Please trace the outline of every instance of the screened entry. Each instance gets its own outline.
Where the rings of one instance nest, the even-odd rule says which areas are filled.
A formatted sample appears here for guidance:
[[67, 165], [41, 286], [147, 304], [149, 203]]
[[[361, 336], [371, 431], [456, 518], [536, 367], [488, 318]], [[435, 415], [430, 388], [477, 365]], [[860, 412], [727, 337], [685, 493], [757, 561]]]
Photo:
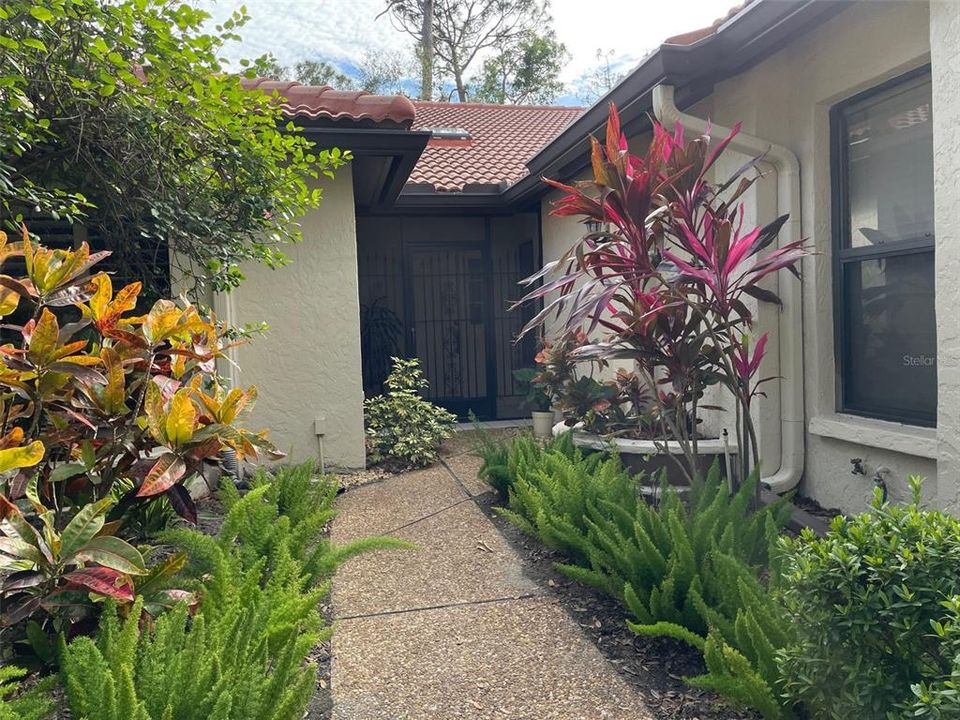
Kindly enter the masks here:
[[532, 273], [538, 262], [539, 222], [535, 213], [499, 217], [359, 217], [357, 229], [364, 390], [367, 396], [380, 393], [393, 356], [418, 357], [430, 384], [425, 397], [464, 418], [471, 412], [481, 419], [508, 419], [526, 415], [521, 393], [513, 377], [513, 370], [532, 365], [536, 349], [534, 337], [515, 344], [519, 331], [531, 315], [530, 309], [509, 312], [509, 305], [521, 295], [518, 281]]

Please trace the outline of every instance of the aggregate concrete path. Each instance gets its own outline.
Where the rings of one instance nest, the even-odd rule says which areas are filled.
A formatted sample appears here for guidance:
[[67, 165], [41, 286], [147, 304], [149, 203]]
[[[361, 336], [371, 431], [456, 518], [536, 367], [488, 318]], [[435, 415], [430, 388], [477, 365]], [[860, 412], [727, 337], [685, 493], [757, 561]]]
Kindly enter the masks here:
[[521, 560], [473, 500], [489, 489], [476, 476], [480, 461], [466, 452], [445, 458], [440, 465], [351, 490], [340, 497], [331, 537], [338, 543], [370, 535], [387, 534], [414, 542], [418, 550], [370, 553], [351, 560], [338, 572], [333, 589], [333, 607], [338, 621], [332, 647], [333, 720], [648, 720], [652, 717], [636, 690], [626, 683], [552, 597], [524, 574]]

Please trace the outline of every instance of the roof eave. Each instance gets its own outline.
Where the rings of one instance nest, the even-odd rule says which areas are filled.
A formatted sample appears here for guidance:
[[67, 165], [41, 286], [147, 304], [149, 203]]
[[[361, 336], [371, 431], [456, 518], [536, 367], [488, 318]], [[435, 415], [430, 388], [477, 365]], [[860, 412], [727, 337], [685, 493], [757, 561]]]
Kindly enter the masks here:
[[[308, 124], [297, 123], [301, 132], [323, 148], [337, 147], [350, 150], [355, 159], [354, 171], [355, 200], [360, 210], [372, 212], [393, 206], [430, 138], [430, 134], [397, 127], [384, 127], [380, 125], [369, 127], [345, 126], [341, 124], [312, 123]], [[360, 165], [372, 174], [369, 178], [358, 178]], [[357, 192], [358, 182], [364, 180], [368, 181], [362, 196]]]

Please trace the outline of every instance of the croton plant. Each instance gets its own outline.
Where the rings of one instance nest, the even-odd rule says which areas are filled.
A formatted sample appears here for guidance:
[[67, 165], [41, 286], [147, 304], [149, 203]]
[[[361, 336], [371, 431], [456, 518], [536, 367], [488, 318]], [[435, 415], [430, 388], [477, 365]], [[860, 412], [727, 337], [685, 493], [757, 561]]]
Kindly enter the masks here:
[[[681, 125], [672, 133], [653, 121], [652, 139], [644, 156], [630, 152], [615, 106], [611, 105], [604, 143], [592, 138], [592, 180], [572, 185], [545, 180], [564, 194], [551, 211], [553, 215], [577, 217], [601, 228], [577, 241], [565, 254], [523, 282], [532, 288], [520, 302], [543, 301], [543, 309], [525, 326], [524, 333], [544, 327], [553, 313], [559, 317], [559, 336], [551, 341], [566, 348], [566, 363], [588, 360], [596, 362], [629, 361], [644, 387], [627, 376], [608, 387], [615, 397], [598, 397], [596, 386], [582, 399], [595, 414], [600, 409], [640, 408], [619, 414], [638, 426], [659, 427], [661, 438], [680, 442], [691, 468], [696, 467], [698, 407], [708, 385], [722, 384], [735, 398], [742, 478], [758, 462], [756, 437], [750, 416], [751, 404], [764, 380], [758, 376], [766, 341], [750, 342], [751, 300], [780, 303], [778, 296], [760, 283], [781, 268], [799, 275], [799, 261], [808, 253], [799, 239], [777, 246], [773, 245], [787, 216], [778, 217], [765, 226], [745, 227], [742, 197], [758, 177], [747, 175], [759, 159], [747, 163], [722, 181], [713, 181], [718, 159], [739, 132], [739, 125], [714, 145], [707, 134], [687, 140]], [[580, 338], [572, 348], [570, 338]]]
[[[76, 250], [49, 249], [33, 242], [24, 227], [22, 241], [12, 242], [0, 231], [0, 274], [9, 259], [22, 256], [25, 276], [0, 275], [0, 314], [5, 341], [0, 350], [0, 624], [10, 626], [37, 612], [54, 612], [65, 623], [84, 615], [99, 595], [129, 603], [139, 593], [150, 603], [164, 604], [163, 582], [184, 560], [175, 556], [148, 569], [140, 551], [121, 538], [124, 514], [139, 503], [150, 503], [165, 495], [178, 514], [195, 524], [197, 511], [184, 482], [199, 472], [201, 463], [231, 447], [241, 458], [276, 453], [264, 436], [236, 426], [237, 417], [255, 401], [256, 389], [222, 388], [214, 364], [228, 346], [217, 323], [189, 303], [159, 300], [143, 314], [136, 314], [141, 283], [131, 283], [115, 291], [109, 274], [90, 271], [110, 253], [92, 253], [85, 242]], [[115, 485], [130, 488], [116, 503]], [[166, 600], [177, 600], [177, 593], [166, 592]]]

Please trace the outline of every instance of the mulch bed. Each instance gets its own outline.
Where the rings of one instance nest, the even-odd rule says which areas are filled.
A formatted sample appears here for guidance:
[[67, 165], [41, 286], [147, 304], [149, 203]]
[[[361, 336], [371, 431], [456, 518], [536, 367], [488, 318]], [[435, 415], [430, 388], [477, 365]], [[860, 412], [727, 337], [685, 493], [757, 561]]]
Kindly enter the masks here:
[[486, 494], [476, 498], [477, 505], [493, 522], [524, 562], [525, 573], [542, 587], [548, 588], [601, 652], [629, 683], [637, 688], [657, 720], [755, 720], [760, 716], [753, 712], [734, 709], [713, 693], [689, 687], [682, 678], [702, 674], [705, 670], [701, 656], [695, 649], [669, 638], [645, 638], [635, 635], [625, 624], [626, 614], [622, 606], [608, 596], [571, 580], [555, 570], [553, 564], [564, 560], [563, 556], [545, 547], [537, 540], [526, 535], [496, 513], [493, 494]]

